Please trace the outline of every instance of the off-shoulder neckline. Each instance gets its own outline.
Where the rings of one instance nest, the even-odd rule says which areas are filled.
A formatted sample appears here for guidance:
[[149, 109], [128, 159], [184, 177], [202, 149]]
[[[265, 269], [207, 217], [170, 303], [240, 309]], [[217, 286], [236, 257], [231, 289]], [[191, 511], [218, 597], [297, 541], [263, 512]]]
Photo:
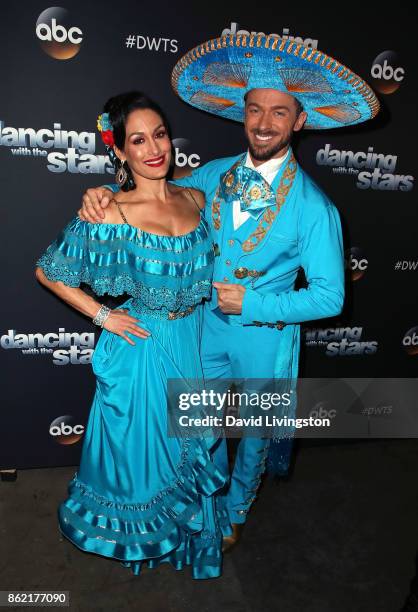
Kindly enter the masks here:
[[123, 219], [124, 223], [120, 224], [116, 223], [112, 223], [102, 224], [103, 225], [125, 225], [134, 229], [137, 230], [138, 234], [144, 234], [152, 237], [159, 238], [185, 238], [195, 233], [199, 228], [202, 222], [202, 209], [198, 204], [195, 198], [188, 187], [184, 187], [175, 185], [175, 187], [180, 188], [180, 190], [188, 192], [199, 210], [200, 217], [199, 222], [193, 229], [188, 232], [184, 234], [176, 235], [167, 235], [152, 233], [142, 229], [129, 223], [124, 213], [119, 205], [125, 202], [120, 202], [114, 198], [113, 200], [116, 204]]
[[106, 227], [122, 227], [124, 226], [129, 227], [137, 231], [138, 235], [142, 234], [148, 236], [155, 237], [153, 238], [171, 239], [186, 238], [197, 232], [201, 225], [204, 219], [204, 218], [201, 214], [199, 222], [195, 228], [188, 232], [184, 234], [176, 235], [163, 235], [149, 232], [131, 224], [126, 222], [122, 223], [101, 223], [91, 224], [87, 222], [83, 222], [88, 225], [92, 225]]

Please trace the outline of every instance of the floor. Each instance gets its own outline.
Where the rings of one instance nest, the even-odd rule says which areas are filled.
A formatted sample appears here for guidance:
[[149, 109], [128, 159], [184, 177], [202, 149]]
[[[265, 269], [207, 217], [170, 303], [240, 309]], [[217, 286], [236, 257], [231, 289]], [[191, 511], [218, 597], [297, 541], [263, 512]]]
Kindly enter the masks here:
[[108, 610], [112, 612], [134, 610], [150, 612], [262, 612], [400, 612], [414, 572], [414, 559], [418, 543], [418, 440], [378, 440], [377, 441], [322, 444], [299, 441], [294, 467], [289, 479], [266, 480], [250, 514], [240, 544], [225, 557], [223, 577], [213, 580], [197, 581], [190, 577], [189, 570], [177, 572], [167, 564], [153, 570], [144, 569], [140, 577], [134, 576], [117, 562], [82, 552], [60, 536], [56, 521], [56, 506], [65, 497], [66, 485], [76, 468], [35, 469], [19, 471], [16, 482], [0, 482], [0, 539], [2, 552], [0, 566], [0, 590], [61, 589], [70, 591], [70, 609], [75, 611]]

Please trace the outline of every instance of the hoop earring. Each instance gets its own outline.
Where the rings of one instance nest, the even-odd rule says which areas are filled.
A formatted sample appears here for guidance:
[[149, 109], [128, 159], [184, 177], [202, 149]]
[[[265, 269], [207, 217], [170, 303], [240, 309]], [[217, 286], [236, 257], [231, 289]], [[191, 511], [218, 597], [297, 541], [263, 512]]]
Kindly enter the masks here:
[[125, 184], [128, 178], [128, 175], [126, 170], [124, 166], [126, 160], [124, 160], [121, 164], [120, 168], [119, 169], [116, 174], [116, 180], [117, 184], [121, 187]]

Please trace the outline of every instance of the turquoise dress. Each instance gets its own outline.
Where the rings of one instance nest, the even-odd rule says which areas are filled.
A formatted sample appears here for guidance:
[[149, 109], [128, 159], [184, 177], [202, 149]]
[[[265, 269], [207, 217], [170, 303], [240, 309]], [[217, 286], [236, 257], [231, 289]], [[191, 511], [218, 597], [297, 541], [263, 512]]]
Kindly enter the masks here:
[[126, 293], [131, 297], [121, 306], [140, 320], [139, 325], [152, 333], [146, 340], [132, 336], [135, 346], [113, 333], [103, 330], [93, 355], [92, 366], [97, 379], [96, 391], [85, 431], [80, 466], [69, 485], [69, 496], [59, 507], [59, 527], [63, 534], [82, 550], [119, 560], [138, 575], [144, 562], [153, 568], [164, 562], [170, 562], [177, 570], [191, 564], [194, 579], [217, 577], [221, 572], [222, 523], [228, 525], [228, 518], [215, 509], [214, 494], [224, 486], [226, 478], [213, 463], [209, 451], [215, 440], [209, 437], [168, 437], [167, 432], [167, 378], [202, 381], [203, 377], [199, 353], [203, 310], [202, 300], [210, 296], [214, 257], [213, 245], [208, 225], [202, 215], [198, 227], [185, 235], [173, 237], [150, 234], [129, 224], [89, 224], [74, 218], [37, 262], [48, 279], [74, 287], [86, 282], [97, 295], [119, 296]]

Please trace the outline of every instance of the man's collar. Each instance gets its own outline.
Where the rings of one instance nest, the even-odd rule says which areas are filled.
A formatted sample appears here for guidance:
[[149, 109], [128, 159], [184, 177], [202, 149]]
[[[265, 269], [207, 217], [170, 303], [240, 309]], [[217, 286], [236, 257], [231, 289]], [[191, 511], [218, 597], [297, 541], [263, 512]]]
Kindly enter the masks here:
[[255, 170], [263, 175], [266, 173], [270, 174], [275, 173], [279, 170], [280, 166], [285, 162], [287, 158], [290, 153], [290, 146], [286, 153], [282, 156], [278, 158], [272, 158], [255, 167], [252, 161], [249, 151], [247, 152], [244, 163], [245, 166]]

